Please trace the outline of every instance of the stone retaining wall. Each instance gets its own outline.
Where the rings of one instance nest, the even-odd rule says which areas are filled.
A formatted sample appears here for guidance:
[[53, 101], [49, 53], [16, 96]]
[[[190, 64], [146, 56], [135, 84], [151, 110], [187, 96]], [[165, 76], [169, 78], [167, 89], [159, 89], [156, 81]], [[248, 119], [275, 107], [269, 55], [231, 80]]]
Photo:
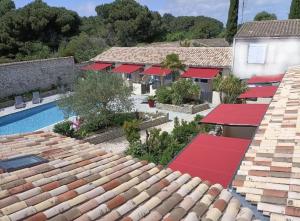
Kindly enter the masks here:
[[190, 114], [194, 114], [208, 109], [210, 108], [208, 103], [201, 104], [197, 105], [185, 105], [181, 106], [168, 104], [156, 103], [156, 108], [158, 109], [170, 111], [175, 112]]
[[22, 94], [33, 90], [42, 89], [46, 89], [50, 88], [54, 85], [68, 85], [73, 83], [75, 78], [78, 73], [77, 68], [75, 66], [73, 57], [67, 57], [63, 58], [58, 58], [28, 61], [3, 64], [0, 65], [0, 98], [18, 94]]
[[[84, 139], [84, 141], [86, 141], [93, 144], [97, 144], [102, 143], [106, 141], [115, 139], [119, 137], [121, 137], [125, 135], [123, 128], [116, 128], [109, 131], [99, 134], [94, 135]], [[168, 122], [169, 120], [169, 115], [167, 114], [165, 114], [152, 119], [141, 123], [139, 128], [141, 129], [139, 130], [143, 130], [160, 125]]]

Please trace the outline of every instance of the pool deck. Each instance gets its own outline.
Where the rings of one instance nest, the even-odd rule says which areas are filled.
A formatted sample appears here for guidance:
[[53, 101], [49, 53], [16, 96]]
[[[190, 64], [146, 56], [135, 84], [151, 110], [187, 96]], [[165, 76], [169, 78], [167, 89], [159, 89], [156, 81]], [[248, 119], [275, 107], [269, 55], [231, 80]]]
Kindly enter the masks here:
[[59, 99], [61, 96], [62, 95], [58, 94], [56, 95], [55, 95], [43, 98], [41, 103], [37, 104], [32, 104], [32, 101], [26, 102], [26, 107], [24, 108], [16, 109], [15, 106], [8, 107], [6, 108], [0, 109], [0, 117], [2, 117], [11, 114], [26, 110], [30, 109], [34, 107], [36, 107], [49, 103], [59, 100]]

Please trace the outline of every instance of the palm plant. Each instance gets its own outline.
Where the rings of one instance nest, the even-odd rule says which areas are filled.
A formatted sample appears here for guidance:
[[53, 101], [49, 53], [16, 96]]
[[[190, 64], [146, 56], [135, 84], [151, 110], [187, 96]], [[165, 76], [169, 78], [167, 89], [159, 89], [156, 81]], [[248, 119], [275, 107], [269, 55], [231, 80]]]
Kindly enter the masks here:
[[214, 80], [214, 90], [220, 92], [220, 98], [222, 103], [237, 103], [237, 100], [240, 94], [244, 93], [247, 89], [247, 84], [238, 78], [231, 74], [225, 77], [219, 76]]
[[[180, 73], [180, 71], [185, 71], [185, 66], [180, 59], [178, 54], [172, 53], [173, 54], [168, 54], [165, 59], [161, 64], [162, 67], [168, 69], [169, 69], [173, 72], [174, 76], [175, 79], [179, 77]], [[161, 78], [161, 85], [163, 85], [163, 78]]]

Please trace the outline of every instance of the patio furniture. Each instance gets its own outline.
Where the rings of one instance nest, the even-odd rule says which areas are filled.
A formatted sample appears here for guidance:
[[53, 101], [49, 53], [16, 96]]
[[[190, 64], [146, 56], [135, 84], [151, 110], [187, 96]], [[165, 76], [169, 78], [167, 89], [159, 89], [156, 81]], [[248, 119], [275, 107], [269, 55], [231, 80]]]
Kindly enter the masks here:
[[27, 105], [26, 104], [24, 101], [22, 96], [16, 96], [15, 99], [15, 108], [18, 109], [23, 108]]
[[40, 93], [38, 92], [33, 92], [32, 96], [33, 94], [32, 102], [33, 104], [37, 104], [41, 103]]

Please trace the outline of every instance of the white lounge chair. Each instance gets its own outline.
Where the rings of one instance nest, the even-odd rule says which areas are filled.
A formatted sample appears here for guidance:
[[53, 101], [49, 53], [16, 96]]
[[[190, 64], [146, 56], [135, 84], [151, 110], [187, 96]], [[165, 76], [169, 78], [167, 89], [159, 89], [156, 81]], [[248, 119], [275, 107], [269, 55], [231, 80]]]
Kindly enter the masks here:
[[23, 108], [27, 105], [26, 104], [24, 101], [22, 96], [16, 96], [15, 99], [15, 108], [18, 109]]

